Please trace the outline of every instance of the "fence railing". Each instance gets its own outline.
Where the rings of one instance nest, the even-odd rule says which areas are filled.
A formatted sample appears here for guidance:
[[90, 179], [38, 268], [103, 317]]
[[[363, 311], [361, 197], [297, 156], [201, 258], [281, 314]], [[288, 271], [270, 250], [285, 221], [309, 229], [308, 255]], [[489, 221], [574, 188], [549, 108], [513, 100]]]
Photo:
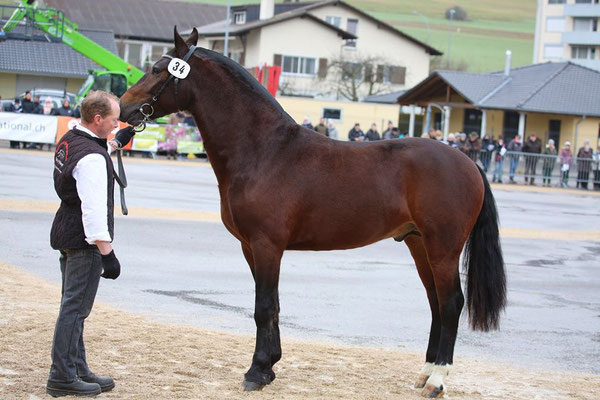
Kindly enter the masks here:
[[495, 151], [483, 150], [479, 152], [470, 152], [468, 156], [482, 166], [491, 182], [512, 183], [561, 187], [576, 187], [600, 190], [600, 161], [597, 153], [591, 158], [579, 158], [573, 157], [569, 160], [563, 159], [558, 155], [553, 155], [507, 151], [502, 157]]

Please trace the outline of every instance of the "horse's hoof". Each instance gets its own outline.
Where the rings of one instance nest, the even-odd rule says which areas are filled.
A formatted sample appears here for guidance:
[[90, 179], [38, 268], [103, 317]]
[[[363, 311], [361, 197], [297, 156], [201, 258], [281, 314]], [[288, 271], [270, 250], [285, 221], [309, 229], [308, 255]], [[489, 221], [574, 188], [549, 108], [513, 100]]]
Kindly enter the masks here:
[[445, 393], [445, 389], [443, 385], [440, 387], [430, 384], [426, 384], [421, 393], [422, 396], [428, 398], [440, 398], [444, 397]]
[[263, 389], [265, 385], [245, 380], [244, 381], [242, 385], [243, 390], [247, 392], [252, 391], [259, 391]]
[[419, 375], [415, 383], [414, 388], [420, 389], [418, 388], [424, 388], [429, 377], [429, 375]]

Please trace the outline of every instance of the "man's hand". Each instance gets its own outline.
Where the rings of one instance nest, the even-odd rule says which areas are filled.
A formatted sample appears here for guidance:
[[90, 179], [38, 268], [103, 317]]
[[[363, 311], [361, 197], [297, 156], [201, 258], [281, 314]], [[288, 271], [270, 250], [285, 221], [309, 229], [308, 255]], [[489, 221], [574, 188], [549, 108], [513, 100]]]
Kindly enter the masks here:
[[134, 128], [131, 126], [127, 126], [117, 132], [115, 137], [114, 139], [117, 143], [118, 141], [119, 148], [121, 148], [127, 145], [135, 134]]
[[120, 264], [118, 260], [115, 255], [114, 250], [106, 255], [102, 255], [103, 272], [101, 276], [108, 279], [116, 279], [120, 274]]

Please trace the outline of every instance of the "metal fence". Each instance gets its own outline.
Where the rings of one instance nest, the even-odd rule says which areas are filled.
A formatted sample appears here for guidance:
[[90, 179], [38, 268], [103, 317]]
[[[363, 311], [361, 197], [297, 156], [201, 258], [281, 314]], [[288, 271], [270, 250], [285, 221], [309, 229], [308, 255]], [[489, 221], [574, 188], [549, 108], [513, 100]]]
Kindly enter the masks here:
[[600, 190], [600, 163], [598, 153], [594, 153], [594, 158], [572, 158], [570, 163], [563, 160], [557, 155], [549, 155], [506, 151], [503, 157], [499, 157], [496, 151], [491, 151], [482, 150], [481, 152], [466, 154], [472, 159], [482, 166], [491, 182], [510, 183], [558, 187], [574, 187], [588, 189]]

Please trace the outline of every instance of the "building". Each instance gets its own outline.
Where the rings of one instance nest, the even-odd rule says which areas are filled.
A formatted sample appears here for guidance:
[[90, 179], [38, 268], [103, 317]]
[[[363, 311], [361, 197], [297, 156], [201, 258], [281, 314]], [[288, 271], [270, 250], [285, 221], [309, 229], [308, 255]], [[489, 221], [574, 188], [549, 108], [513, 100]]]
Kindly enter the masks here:
[[443, 130], [446, 137], [449, 132], [476, 132], [482, 135], [489, 134], [496, 138], [503, 136], [507, 141], [518, 135], [525, 138], [534, 133], [544, 142], [551, 138], [559, 145], [569, 140], [577, 149], [586, 140], [590, 140], [594, 148], [600, 137], [600, 72], [571, 62], [537, 64], [511, 69], [508, 62], [505, 70], [487, 74], [480, 74], [452, 71], [435, 71], [428, 78], [398, 97], [398, 104], [420, 106], [428, 110], [424, 116], [424, 131], [430, 128]]
[[333, 100], [347, 99], [355, 101], [374, 94], [405, 89], [413, 86], [426, 77], [429, 71], [430, 56], [443, 54], [437, 50], [356, 8], [343, 1], [328, 0], [311, 3], [287, 3], [274, 5], [273, 0], [262, 0], [260, 4], [233, 7], [231, 21], [228, 28], [225, 20], [197, 27], [200, 36], [199, 45], [220, 52], [224, 51], [226, 30], [229, 30], [228, 55], [246, 67], [277, 65], [282, 67], [279, 94], [284, 95], [311, 97]]
[[538, 0], [533, 63], [539, 63], [548, 61], [559, 62], [568, 60], [592, 68], [600, 70], [600, 31], [598, 30], [600, 14], [600, 4], [598, 0]]
[[[155, 61], [171, 47], [173, 42], [173, 28], [176, 24], [181, 30], [190, 29], [197, 24], [207, 24], [225, 18], [226, 7], [208, 4], [154, 0], [129, 0], [125, 2], [117, 0], [99, 0], [91, 2], [87, 0], [45, 0], [43, 6], [63, 11], [65, 17], [78, 25], [78, 31], [135, 66], [144, 70]], [[76, 93], [86, 79], [89, 70], [103, 68], [60, 41], [51, 40], [40, 30], [35, 30], [19, 39], [10, 39], [0, 42], [0, 95], [4, 98], [11, 98], [35, 87], [55, 89]], [[14, 10], [6, 6], [0, 6], [0, 27], [8, 19]], [[24, 24], [15, 30], [24, 29]]]

